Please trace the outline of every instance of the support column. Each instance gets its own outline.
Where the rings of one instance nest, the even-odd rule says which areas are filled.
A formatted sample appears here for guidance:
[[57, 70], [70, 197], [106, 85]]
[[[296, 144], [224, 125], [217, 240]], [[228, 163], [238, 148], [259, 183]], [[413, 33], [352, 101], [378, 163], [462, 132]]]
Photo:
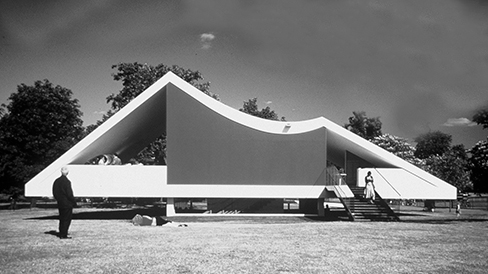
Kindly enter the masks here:
[[167, 198], [166, 207], [166, 217], [168, 217], [175, 216], [176, 214], [174, 204], [174, 198]]
[[317, 212], [318, 216], [322, 217], [325, 216], [324, 201], [326, 200], [323, 198], [318, 198], [317, 201]]

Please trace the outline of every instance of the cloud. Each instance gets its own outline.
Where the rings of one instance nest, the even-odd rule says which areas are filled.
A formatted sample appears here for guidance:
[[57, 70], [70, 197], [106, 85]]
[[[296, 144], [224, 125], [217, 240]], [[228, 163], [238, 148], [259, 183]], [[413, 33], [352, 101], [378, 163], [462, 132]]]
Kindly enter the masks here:
[[462, 126], [476, 126], [477, 124], [468, 119], [469, 118], [449, 118], [446, 123], [443, 124], [443, 126], [451, 127]]
[[108, 112], [106, 111], [94, 111], [93, 114], [98, 115], [104, 115]]
[[211, 48], [212, 44], [211, 45], [212, 41], [217, 37], [214, 34], [210, 33], [204, 33], [200, 35], [200, 40], [202, 44], [202, 49], [207, 50]]
[[268, 101], [264, 103], [267, 105], [269, 105], [273, 103], [272, 101]]

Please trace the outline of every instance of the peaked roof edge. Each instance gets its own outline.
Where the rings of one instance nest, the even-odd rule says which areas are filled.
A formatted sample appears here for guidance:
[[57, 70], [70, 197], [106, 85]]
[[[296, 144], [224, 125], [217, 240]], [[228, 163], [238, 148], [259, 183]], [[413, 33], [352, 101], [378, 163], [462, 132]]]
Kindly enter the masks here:
[[[166, 86], [172, 84], [210, 109], [235, 122], [256, 130], [276, 134], [298, 134], [318, 129], [324, 127], [332, 134], [342, 139], [353, 147], [358, 147], [366, 152], [370, 153], [374, 157], [416, 175], [437, 186], [447, 185], [453, 188], [455, 196], [455, 187], [391, 153], [379, 147], [322, 116], [317, 118], [301, 121], [275, 121], [259, 118], [242, 112], [212, 98], [191, 85], [171, 72], [169, 72], [162, 77], [130, 102], [124, 107], [47, 167], [28, 182], [43, 180], [50, 176], [54, 173], [59, 171], [62, 166], [70, 164], [81, 152], [114, 127], [134, 110], [152, 97]], [[287, 128], [286, 132], [283, 130]]]
[[170, 82], [175, 80], [176, 78], [181, 79], [172, 73], [167, 73], [152, 85], [117, 112], [115, 114], [80, 141], [30, 180], [26, 185], [34, 181], [41, 181], [49, 177], [54, 173], [59, 172], [60, 168], [71, 163], [77, 156], [81, 152], [96, 140], [100, 138], [101, 136], [112, 128], [135, 109], [149, 99], [156, 93], [164, 87]]

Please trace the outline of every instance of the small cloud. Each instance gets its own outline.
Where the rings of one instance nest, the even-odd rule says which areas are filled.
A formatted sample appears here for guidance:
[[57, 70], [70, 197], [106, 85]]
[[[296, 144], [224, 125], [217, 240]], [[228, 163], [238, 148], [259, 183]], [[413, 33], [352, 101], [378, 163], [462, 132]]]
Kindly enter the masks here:
[[214, 34], [210, 33], [204, 33], [200, 35], [200, 40], [202, 44], [202, 49], [207, 50], [211, 48], [211, 42], [217, 37]]
[[104, 111], [94, 111], [93, 114], [98, 115], [104, 115], [108, 112]]
[[203, 33], [202, 35], [201, 33], [201, 38], [202, 42], [214, 40], [215, 39], [215, 35], [211, 33]]
[[267, 105], [269, 105], [273, 103], [272, 101], [268, 101], [264, 103]]
[[443, 126], [451, 127], [460, 126], [476, 126], [477, 124], [468, 119], [469, 118], [449, 118], [446, 123], [443, 124]]

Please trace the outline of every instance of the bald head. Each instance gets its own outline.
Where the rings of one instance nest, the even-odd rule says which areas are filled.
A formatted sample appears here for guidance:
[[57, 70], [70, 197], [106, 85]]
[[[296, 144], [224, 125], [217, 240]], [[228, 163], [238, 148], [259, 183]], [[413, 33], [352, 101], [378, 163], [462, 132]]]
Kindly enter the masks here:
[[66, 167], [62, 167], [61, 170], [62, 175], [67, 176], [69, 172], [68, 168]]

